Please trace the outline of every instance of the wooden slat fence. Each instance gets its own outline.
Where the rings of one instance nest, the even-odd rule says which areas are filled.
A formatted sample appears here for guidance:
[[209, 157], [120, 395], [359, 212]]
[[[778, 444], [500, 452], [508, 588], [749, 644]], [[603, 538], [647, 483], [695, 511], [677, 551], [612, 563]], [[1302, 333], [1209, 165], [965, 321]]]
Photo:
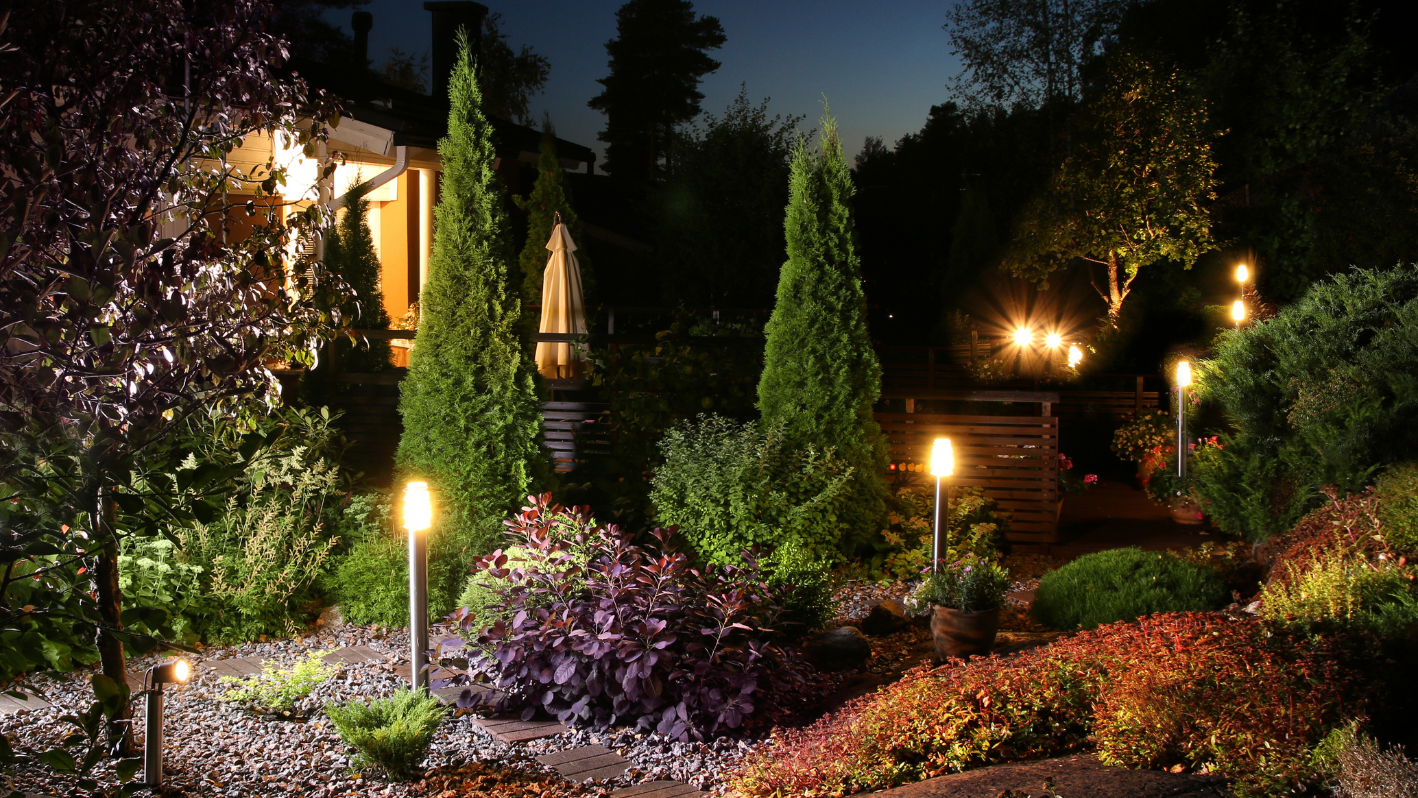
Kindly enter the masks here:
[[544, 421], [544, 447], [549, 451], [556, 471], [560, 473], [572, 472], [580, 469], [590, 457], [609, 455], [611, 442], [609, 403], [550, 401], [542, 403], [542, 414]]
[[876, 417], [889, 444], [893, 463], [928, 463], [934, 438], [950, 437], [955, 455], [955, 474], [950, 479], [950, 485], [981, 487], [986, 495], [996, 500], [1000, 508], [1012, 513], [1010, 539], [1019, 542], [1052, 543], [1057, 541], [1060, 504], [1058, 488], [1059, 418], [1049, 416], [946, 415], [941, 414], [877, 412]]

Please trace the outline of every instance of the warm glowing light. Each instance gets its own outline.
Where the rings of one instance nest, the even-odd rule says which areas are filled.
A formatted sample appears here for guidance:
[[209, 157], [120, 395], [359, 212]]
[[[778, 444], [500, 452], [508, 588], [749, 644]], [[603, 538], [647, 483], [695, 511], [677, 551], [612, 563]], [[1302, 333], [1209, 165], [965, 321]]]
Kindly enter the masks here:
[[1183, 360], [1178, 363], [1176, 373], [1176, 381], [1177, 385], [1182, 387], [1189, 386], [1192, 381], [1191, 367], [1188, 361]]
[[432, 513], [431, 500], [427, 484], [423, 482], [409, 482], [405, 488], [403, 510], [404, 528], [412, 532], [426, 530], [431, 526]]
[[951, 440], [947, 438], [939, 438], [934, 440], [931, 456], [930, 471], [933, 476], [940, 477], [950, 476], [953, 472], [953, 452]]
[[1013, 337], [1014, 343], [1019, 346], [1026, 346], [1032, 341], [1032, 332], [1026, 328], [1019, 328], [1014, 332]]
[[173, 677], [176, 682], [186, 682], [191, 674], [191, 666], [186, 660], [180, 659], [173, 662]]
[[1083, 358], [1083, 354], [1080, 348], [1075, 345], [1071, 345], [1068, 352], [1068, 364], [1070, 368], [1076, 368]]
[[1240, 264], [1236, 270], [1236, 280], [1241, 283], [1246, 283], [1249, 278], [1249, 272], [1246, 264]]
[[1062, 344], [1061, 336], [1057, 333], [1049, 333], [1046, 338], [1046, 344], [1051, 348], [1059, 348]]
[[1242, 300], [1236, 300], [1233, 304], [1231, 313], [1233, 320], [1240, 324], [1246, 317], [1246, 311], [1244, 303]]

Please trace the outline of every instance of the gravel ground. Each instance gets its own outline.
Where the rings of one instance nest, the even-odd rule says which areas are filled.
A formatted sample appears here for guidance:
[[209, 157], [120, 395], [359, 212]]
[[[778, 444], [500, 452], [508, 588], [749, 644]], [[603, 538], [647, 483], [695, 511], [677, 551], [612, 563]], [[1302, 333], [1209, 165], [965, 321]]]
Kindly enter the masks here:
[[[232, 798], [370, 796], [441, 796], [449, 777], [435, 782], [389, 783], [376, 772], [357, 773], [351, 770], [353, 754], [320, 711], [326, 703], [387, 696], [404, 686], [393, 668], [407, 662], [407, 631], [348, 625], [300, 638], [257, 642], [205, 650], [190, 659], [199, 667], [190, 684], [167, 688], [165, 777], [172, 795]], [[427, 771], [449, 773], [474, 762], [515, 773], [520, 783], [542, 778], [549, 795], [597, 795], [610, 788], [659, 779], [680, 780], [711, 791], [757, 741], [731, 737], [699, 743], [678, 743], [654, 733], [637, 733], [630, 729], [574, 730], [556, 737], [513, 745], [501, 743], [473, 724], [473, 714], [453, 713], [440, 725], [424, 764]], [[387, 663], [346, 665], [297, 704], [297, 713], [309, 721], [266, 719], [221, 698], [229, 688], [200, 665], [208, 660], [258, 656], [286, 666], [313, 650], [328, 651], [364, 644], [391, 656]], [[59, 718], [87, 707], [92, 695], [85, 682], [94, 671], [83, 669], [60, 679], [38, 676], [27, 684], [54, 706], [0, 717], [0, 734], [37, 750], [57, 744], [70, 730]], [[534, 759], [539, 755], [595, 743], [616, 751], [632, 763], [628, 774], [589, 789], [572, 787]], [[904, 600], [919, 583], [876, 584], [851, 581], [836, 591], [840, 608], [835, 625], [862, 621], [874, 600]], [[40, 767], [18, 771], [12, 787], [46, 795], [70, 796], [78, 793], [73, 784]], [[889, 659], [919, 642], [920, 630], [897, 639], [878, 639], [874, 647], [885, 646], [876, 659]], [[139, 674], [165, 656], [131, 660], [130, 671]], [[100, 779], [112, 779], [111, 765], [99, 766]], [[136, 714], [141, 733], [141, 706]], [[824, 690], [835, 683], [824, 679]]]

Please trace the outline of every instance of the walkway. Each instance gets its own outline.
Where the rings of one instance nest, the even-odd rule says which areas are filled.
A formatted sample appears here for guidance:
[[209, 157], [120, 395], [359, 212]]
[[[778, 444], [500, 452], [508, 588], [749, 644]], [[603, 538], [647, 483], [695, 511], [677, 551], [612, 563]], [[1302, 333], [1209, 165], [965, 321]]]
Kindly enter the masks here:
[[1142, 491], [1122, 482], [1102, 478], [1096, 487], [1082, 494], [1064, 498], [1059, 526], [1060, 542], [1049, 547], [1050, 554], [1071, 558], [1098, 551], [1129, 546], [1155, 551], [1193, 547], [1208, 541], [1216, 542], [1222, 539], [1210, 525], [1190, 526], [1176, 523], [1168, 510], [1152, 502]]
[[994, 798], [1007, 795], [1023, 798], [1171, 798], [1224, 798], [1230, 795], [1223, 779], [1199, 775], [1146, 770], [1131, 770], [1103, 765], [1090, 753], [1043, 760], [1003, 764], [939, 777], [872, 794], [881, 798]]

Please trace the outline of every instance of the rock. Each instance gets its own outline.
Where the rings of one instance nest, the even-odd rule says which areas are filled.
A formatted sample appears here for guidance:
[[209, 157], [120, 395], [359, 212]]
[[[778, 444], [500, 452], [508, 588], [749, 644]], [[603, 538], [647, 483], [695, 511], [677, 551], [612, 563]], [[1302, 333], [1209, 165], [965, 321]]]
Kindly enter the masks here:
[[317, 621], [317, 626], [324, 630], [330, 630], [339, 628], [345, 623], [341, 612], [338, 606], [333, 605], [324, 608], [321, 612]]
[[883, 636], [891, 634], [906, 626], [911, 622], [907, 610], [901, 603], [891, 599], [885, 599], [872, 604], [868, 615], [861, 625], [861, 631], [868, 635], [877, 636]]
[[860, 630], [852, 626], [844, 626], [837, 629], [817, 635], [804, 646], [804, 656], [820, 670], [834, 672], [858, 669], [863, 665], [871, 653], [870, 645]]

